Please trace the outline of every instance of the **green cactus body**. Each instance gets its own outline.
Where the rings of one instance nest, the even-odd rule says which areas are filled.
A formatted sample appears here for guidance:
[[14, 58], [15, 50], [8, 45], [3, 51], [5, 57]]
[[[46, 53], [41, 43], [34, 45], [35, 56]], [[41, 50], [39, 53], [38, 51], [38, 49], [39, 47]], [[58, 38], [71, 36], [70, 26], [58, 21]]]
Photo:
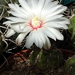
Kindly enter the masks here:
[[49, 55], [50, 60], [49, 58], [48, 61], [48, 67], [56, 68], [57, 67], [62, 64], [63, 60], [63, 58], [62, 54], [59, 50], [55, 49], [57, 50], [52, 50]]
[[[30, 60], [31, 62], [34, 61], [33, 63], [36, 64], [34, 65], [41, 69], [54, 68], [55, 68], [61, 65], [63, 61], [63, 57], [61, 52], [57, 49], [54, 49], [50, 50], [41, 50], [38, 52], [36, 58], [33, 53], [36, 53], [33, 51], [34, 52], [30, 55], [30, 59], [32, 59], [34, 60]], [[34, 57], [35, 59], [32, 58]]]
[[40, 50], [38, 49], [40, 48], [36, 48], [35, 46], [35, 48], [31, 53], [29, 57], [31, 65], [35, 65], [35, 60]]
[[70, 20], [69, 30], [71, 34], [69, 37], [73, 44], [74, 46], [75, 44], [75, 16], [73, 16]]
[[47, 62], [48, 54], [45, 52], [44, 51], [40, 51], [36, 58], [36, 64], [39, 68], [44, 69], [48, 68], [47, 67]]
[[75, 55], [72, 57], [71, 57], [66, 61], [65, 66], [65, 71], [67, 75], [75, 75]]

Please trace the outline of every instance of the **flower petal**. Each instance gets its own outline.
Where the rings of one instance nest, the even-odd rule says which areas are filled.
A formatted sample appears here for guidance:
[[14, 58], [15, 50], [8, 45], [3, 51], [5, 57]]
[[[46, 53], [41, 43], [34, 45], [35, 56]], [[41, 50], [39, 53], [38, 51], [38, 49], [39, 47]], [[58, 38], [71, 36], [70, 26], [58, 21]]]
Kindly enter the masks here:
[[54, 34], [45, 27], [44, 27], [41, 29], [44, 34], [45, 35], [51, 38], [56, 41], [56, 38]]
[[21, 44], [21, 43], [27, 34], [28, 33], [21, 33], [21, 35], [20, 33], [16, 39], [16, 44], [19, 44], [17, 45]]
[[13, 25], [10, 25], [11, 29], [12, 29], [17, 32], [20, 33], [18, 32], [22, 32], [20, 30], [20, 26], [17, 24]]
[[34, 32], [31, 32], [26, 39], [26, 41], [25, 45], [28, 49], [29, 48], [33, 45], [34, 41], [34, 37], [32, 36], [34, 36]]
[[[52, 2], [44, 7], [41, 13], [41, 16], [44, 18], [48, 15], [53, 13], [51, 12], [55, 13], [53, 12], [54, 10], [53, 8], [56, 7], [55, 11], [57, 9], [61, 7], [62, 7], [62, 5], [58, 5], [57, 7], [58, 1], [53, 1], [55, 2]], [[48, 12], [47, 13], [47, 11], [48, 11]]]
[[49, 3], [53, 1], [51, 0], [46, 0], [45, 3], [45, 5], [43, 6], [49, 5], [47, 4], [51, 4]]
[[68, 29], [68, 26], [60, 22], [54, 22], [56, 23], [52, 22], [48, 22], [47, 24], [46, 22], [44, 26], [46, 27], [46, 26], [54, 28], [66, 29]]
[[[66, 7], [61, 5], [57, 5], [57, 6], [49, 8], [49, 9], [43, 11], [42, 16], [44, 18], [49, 15], [55, 15], [59, 14], [63, 12], [68, 8]], [[44, 11], [45, 11], [45, 12], [44, 13]], [[47, 11], [48, 11], [48, 12], [47, 13]]]
[[47, 15], [52, 14], [50, 15], [54, 15], [64, 12], [67, 8], [67, 7], [60, 5], [57, 6], [53, 8], [49, 10], [52, 10], [48, 12]]
[[33, 45], [34, 42], [36, 46], [40, 48], [42, 48], [44, 43], [43, 44], [43, 39], [42, 41], [43, 37], [41, 36], [40, 36], [38, 31], [36, 30], [35, 30], [31, 32], [27, 38], [26, 43], [26, 47], [29, 48]]
[[36, 30], [35, 35], [36, 37], [33, 39], [37, 38], [35, 39], [38, 40], [38, 46], [37, 43], [36, 41], [35, 43], [37, 46], [37, 47], [42, 48], [44, 43], [45, 43], [45, 36], [42, 32], [41, 29], [37, 29], [39, 30]]
[[52, 46], [51, 45], [50, 41], [47, 36], [45, 36], [46, 41], [44, 45], [45, 50], [46, 49], [48, 49]]
[[27, 0], [19, 0], [19, 2], [24, 9], [28, 12], [31, 12], [31, 10], [27, 2], [25, 1]]
[[11, 28], [18, 33], [31, 31], [33, 29], [31, 29], [29, 25], [28, 27], [28, 25], [24, 23], [19, 23], [21, 24], [13, 24], [9, 26]]
[[[20, 14], [21, 14], [21, 16], [27, 17], [26, 14], [25, 10], [23, 14], [23, 12], [21, 12], [21, 8], [16, 4], [8, 4], [10, 8], [15, 12], [13, 13], [14, 12], [8, 11], [9, 14], [10, 12], [13, 16], [14, 13]], [[14, 16], [15, 16], [15, 15], [14, 14]]]
[[15, 31], [12, 29], [8, 29], [7, 33], [4, 35], [7, 37], [9, 37], [15, 34]]
[[63, 40], [64, 38], [62, 34], [56, 29], [47, 27], [47, 29], [51, 31], [56, 37], [58, 40]]
[[25, 18], [32, 16], [30, 14], [21, 7], [19, 7], [19, 5], [15, 3], [15, 5], [20, 12], [24, 15], [27, 17]]
[[44, 22], [51, 21], [62, 18], [63, 15], [49, 15], [45, 17]]
[[38, 13], [40, 14], [43, 8], [45, 1], [46, 0], [39, 0], [38, 5]]
[[16, 8], [15, 4], [8, 4], [11, 9], [16, 12], [20, 13], [20, 11]]
[[[49, 0], [49, 4], [48, 2], [47, 4], [44, 8], [44, 10], [48, 11], [49, 9], [57, 5], [59, 2], [57, 1], [51, 2], [53, 1]], [[47, 0], [46, 1], [47, 3]]]
[[17, 22], [25, 22], [25, 19], [20, 18], [16, 17], [6, 17], [6, 19], [8, 19], [16, 23]]
[[37, 33], [37, 37], [38, 35], [44, 44], [45, 42], [45, 37], [44, 33], [43, 33], [41, 28], [38, 29], [36, 35]]
[[38, 15], [38, 10], [36, 9], [38, 5], [38, 0], [31, 0], [31, 8], [34, 14], [37, 15]]

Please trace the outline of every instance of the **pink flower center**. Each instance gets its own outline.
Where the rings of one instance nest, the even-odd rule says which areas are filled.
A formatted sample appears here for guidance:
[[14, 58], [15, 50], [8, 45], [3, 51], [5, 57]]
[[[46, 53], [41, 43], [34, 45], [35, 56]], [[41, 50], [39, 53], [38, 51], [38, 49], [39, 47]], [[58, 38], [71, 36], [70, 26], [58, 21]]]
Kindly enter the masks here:
[[40, 20], [37, 16], [35, 17], [31, 20], [29, 24], [33, 30], [36, 29], [41, 28], [43, 24], [42, 20]]

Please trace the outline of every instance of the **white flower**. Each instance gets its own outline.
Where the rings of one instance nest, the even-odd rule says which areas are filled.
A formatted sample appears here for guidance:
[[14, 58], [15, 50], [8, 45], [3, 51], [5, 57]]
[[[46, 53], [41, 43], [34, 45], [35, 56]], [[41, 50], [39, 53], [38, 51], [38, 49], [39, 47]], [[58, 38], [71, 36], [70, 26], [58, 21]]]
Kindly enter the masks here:
[[11, 9], [12, 10], [7, 12], [13, 15], [13, 17], [6, 17], [9, 21], [4, 22], [4, 24], [6, 24], [9, 28], [6, 34], [6, 37], [9, 37], [15, 34], [16, 32], [19, 33], [18, 37], [16, 38], [16, 42], [17, 44], [21, 44], [21, 43], [24, 39], [25, 37], [26, 39], [25, 45], [28, 49], [29, 48], [33, 45], [33, 42], [37, 47], [41, 48], [43, 47], [47, 49], [48, 48], [50, 48], [51, 44], [49, 38], [51, 38], [55, 40], [56, 42], [56, 39], [61, 40], [63, 40], [63, 36], [60, 32], [59, 29], [68, 29], [68, 26], [65, 24], [69, 24], [69, 20], [62, 15], [62, 11], [63, 12], [68, 8], [62, 5], [58, 5], [58, 1], [54, 1], [54, 2], [51, 0], [19, 0], [20, 6], [19, 5], [15, 3], [16, 4], [9, 4], [9, 6]]

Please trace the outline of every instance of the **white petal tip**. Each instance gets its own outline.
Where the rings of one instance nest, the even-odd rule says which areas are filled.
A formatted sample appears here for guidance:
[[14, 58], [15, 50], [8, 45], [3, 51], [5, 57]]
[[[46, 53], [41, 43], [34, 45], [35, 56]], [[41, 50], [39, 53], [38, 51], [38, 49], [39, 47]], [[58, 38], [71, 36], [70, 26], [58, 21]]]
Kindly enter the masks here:
[[63, 35], [61, 36], [60, 37], [58, 40], [64, 40], [64, 36]]
[[25, 45], [26, 48], [29, 49], [32, 47]]
[[11, 29], [8, 29], [7, 33], [4, 35], [7, 37], [9, 37], [15, 34], [15, 31]]
[[22, 45], [20, 44], [22, 43], [18, 42], [20, 40], [16, 40], [16, 44], [18, 45]]
[[22, 33], [21, 35], [20, 33], [16, 39], [16, 44], [20, 45], [23, 40], [25, 36], [25, 33]]
[[6, 24], [6, 22], [2, 23], [5, 24]]

